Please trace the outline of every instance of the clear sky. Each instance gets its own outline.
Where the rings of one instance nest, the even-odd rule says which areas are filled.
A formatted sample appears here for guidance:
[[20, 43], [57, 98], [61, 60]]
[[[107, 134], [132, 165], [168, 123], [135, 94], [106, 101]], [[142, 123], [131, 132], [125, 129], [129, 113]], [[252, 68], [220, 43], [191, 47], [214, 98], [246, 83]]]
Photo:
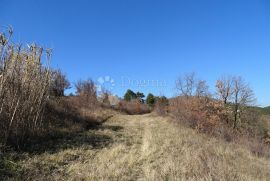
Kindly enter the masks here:
[[[111, 83], [105, 81], [104, 85], [114, 93], [122, 96], [128, 87], [136, 91], [151, 92], [168, 96], [174, 95], [174, 81], [181, 74], [194, 71], [201, 78], [207, 80], [212, 89], [214, 89], [215, 79], [224, 74], [242, 75], [255, 91], [259, 105], [265, 106], [270, 104], [270, 0], [165, 0], [79, 0], [46, 0], [42, 1], [34, 0], [0, 0], [0, 25], [12, 25], [15, 31], [13, 40], [25, 43], [34, 41], [46, 47], [54, 48], [52, 63], [54, 67], [62, 69], [67, 75], [70, 81], [74, 82], [80, 78], [85, 79], [89, 77], [96, 81], [101, 77], [110, 76]], [[137, 81], [141, 82], [146, 81], [147, 85], [138, 85]]]

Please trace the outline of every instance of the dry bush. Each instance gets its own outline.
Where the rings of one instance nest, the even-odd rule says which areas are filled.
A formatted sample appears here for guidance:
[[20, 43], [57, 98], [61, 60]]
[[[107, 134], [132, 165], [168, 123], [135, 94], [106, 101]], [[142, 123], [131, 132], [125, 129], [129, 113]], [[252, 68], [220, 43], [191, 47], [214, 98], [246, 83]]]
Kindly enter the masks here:
[[217, 81], [217, 95], [219, 96], [219, 100], [213, 99], [208, 92], [208, 87], [204, 81], [196, 81], [194, 74], [188, 74], [184, 77], [177, 80], [176, 86], [180, 96], [175, 98], [170, 101], [170, 110], [172, 114], [178, 122], [181, 122], [192, 128], [197, 130], [197, 131], [209, 134], [213, 136], [221, 138], [227, 141], [232, 141], [244, 145], [255, 155], [260, 156], [269, 157], [269, 145], [267, 145], [268, 136], [266, 127], [261, 120], [261, 115], [253, 108], [249, 106], [255, 101], [253, 92], [245, 81], [240, 77], [224, 77]]
[[98, 106], [97, 95], [96, 87], [94, 81], [90, 79], [86, 80], [83, 80], [85, 81], [80, 80], [75, 84], [77, 96], [78, 97], [76, 100], [79, 105], [84, 108], [88, 108], [89, 110], [93, 110]]
[[64, 95], [64, 91], [69, 88], [70, 88], [70, 83], [66, 77], [66, 75], [61, 72], [62, 71], [58, 69], [58, 70], [53, 71], [52, 74], [52, 82], [50, 88], [50, 95], [57, 97], [65, 96]]
[[118, 107], [119, 110], [128, 114], [132, 114], [130, 115], [137, 114], [142, 114], [149, 113], [150, 111], [149, 107], [145, 104], [140, 102], [139, 100], [135, 99], [130, 101], [125, 101], [123, 100], [119, 102]]
[[[23, 144], [24, 140], [30, 136], [34, 135], [43, 128], [42, 118], [44, 110], [48, 97], [51, 79], [51, 72], [48, 65], [44, 66], [42, 65], [41, 61], [44, 52], [43, 48], [39, 47], [33, 43], [30, 47], [25, 47], [11, 43], [8, 41], [12, 34], [12, 30], [9, 30], [9, 39], [4, 33], [0, 33], [0, 54], [1, 58], [0, 69], [0, 118], [1, 122], [0, 131], [1, 142], [4, 144], [14, 144], [18, 146]], [[51, 50], [46, 50], [47, 59], [50, 59], [51, 54]], [[46, 64], [46, 60], [45, 62], [42, 64]]]
[[195, 97], [191, 97], [187, 99], [186, 97], [178, 97], [170, 102], [170, 111], [174, 117], [176, 121], [177, 121], [202, 133], [206, 133], [212, 136], [220, 138], [228, 142], [232, 142], [243, 145], [252, 153], [257, 156], [270, 158], [269, 152], [270, 146], [267, 142], [267, 132], [266, 128], [260, 121], [260, 115], [253, 110], [246, 110], [242, 113], [241, 122], [235, 130], [233, 126], [234, 119], [229, 116], [231, 116], [229, 107], [225, 107], [222, 101], [217, 101], [209, 99], [204, 99]]
[[112, 96], [111, 92], [107, 90], [104, 88], [103, 88], [101, 93], [98, 98], [99, 100], [100, 103], [101, 101], [101, 106], [107, 108], [105, 107], [109, 108], [111, 105], [110, 101], [110, 97], [112, 97]]
[[235, 132], [239, 132], [242, 134], [251, 134], [263, 137], [265, 131], [260, 123], [260, 116], [257, 112], [246, 108], [254, 102], [254, 95], [248, 84], [241, 77], [229, 76], [220, 78], [217, 82], [216, 87], [219, 100], [213, 99], [208, 90], [208, 87], [205, 81], [196, 79], [195, 74], [191, 73], [181, 77], [176, 82], [176, 88], [180, 96], [172, 100], [170, 108], [177, 120], [181, 120], [185, 122], [190, 126], [199, 130], [206, 132], [222, 134], [223, 131], [226, 136], [227, 133], [232, 132], [230, 129], [235, 129]]
[[196, 97], [189, 97], [188, 99], [185, 97], [178, 97], [170, 101], [169, 110], [176, 120], [180, 122], [201, 132], [210, 134], [214, 136], [220, 137], [228, 141], [236, 141], [240, 137], [257, 137], [259, 142], [267, 138], [267, 131], [266, 127], [261, 120], [260, 115], [256, 110], [250, 109], [245, 109], [241, 114], [241, 125], [240, 122], [236, 130], [233, 128], [233, 124], [234, 120], [231, 114], [231, 108], [224, 105], [222, 101], [214, 100], [210, 98]]
[[222, 122], [227, 120], [226, 109], [223, 104], [218, 101], [214, 100], [209, 92], [209, 88], [205, 81], [203, 80], [196, 79], [195, 74], [191, 73], [181, 77], [177, 79], [176, 84], [176, 89], [178, 92], [179, 96], [171, 100], [170, 106], [170, 110], [173, 114], [177, 120], [185, 123], [195, 129], [205, 132], [211, 133], [215, 130], [213, 129]]
[[172, 100], [171, 100], [169, 109], [175, 118], [177, 120], [199, 131], [210, 133], [213, 133], [214, 129], [223, 122], [227, 120], [226, 111], [226, 110], [223, 105], [219, 102], [206, 97], [191, 97], [187, 99], [186, 97], [179, 97]]
[[169, 110], [169, 100], [164, 96], [160, 96], [162, 97], [156, 97], [155, 100], [155, 104], [154, 111], [159, 115], [163, 116], [167, 114]]

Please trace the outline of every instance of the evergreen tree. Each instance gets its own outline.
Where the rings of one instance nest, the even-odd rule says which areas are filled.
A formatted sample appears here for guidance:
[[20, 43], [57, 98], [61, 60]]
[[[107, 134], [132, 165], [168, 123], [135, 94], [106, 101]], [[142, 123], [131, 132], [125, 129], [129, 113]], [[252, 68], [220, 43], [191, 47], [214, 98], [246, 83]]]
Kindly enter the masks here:
[[145, 96], [143, 93], [139, 92], [136, 93], [136, 98], [142, 103], [144, 103], [144, 99], [143, 99]]
[[124, 96], [124, 100], [126, 101], [130, 101], [137, 98], [137, 96], [132, 90], [128, 89]]
[[149, 93], [146, 99], [146, 104], [150, 107], [154, 107], [155, 103], [155, 96], [151, 93]]
[[168, 106], [169, 104], [169, 99], [168, 101], [167, 97], [163, 96], [159, 97], [156, 97], [155, 100], [157, 102], [160, 104], [165, 105], [163, 106]]

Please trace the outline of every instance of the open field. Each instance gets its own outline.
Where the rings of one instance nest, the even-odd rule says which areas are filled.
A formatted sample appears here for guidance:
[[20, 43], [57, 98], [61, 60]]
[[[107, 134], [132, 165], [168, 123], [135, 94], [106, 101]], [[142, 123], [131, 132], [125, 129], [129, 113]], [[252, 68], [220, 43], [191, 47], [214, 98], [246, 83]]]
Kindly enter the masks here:
[[249, 180], [253, 181], [258, 180], [269, 180], [270, 176], [270, 159], [253, 155], [250, 151], [242, 146], [226, 142], [197, 133], [193, 130], [171, 122], [166, 118], [155, 116], [154, 114], [138, 115], [125, 115], [117, 114], [102, 125], [84, 132], [73, 135], [68, 135], [62, 139], [47, 144], [44, 150], [38, 154], [24, 153], [16, 164], [19, 165], [20, 174], [17, 178], [28, 180]]

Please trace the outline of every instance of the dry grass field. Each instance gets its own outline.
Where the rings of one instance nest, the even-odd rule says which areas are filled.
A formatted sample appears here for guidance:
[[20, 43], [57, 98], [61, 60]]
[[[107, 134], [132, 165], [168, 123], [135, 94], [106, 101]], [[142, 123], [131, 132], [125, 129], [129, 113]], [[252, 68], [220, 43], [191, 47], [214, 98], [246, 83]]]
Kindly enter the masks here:
[[270, 116], [269, 115], [266, 115], [265, 114], [264, 119], [269, 130], [270, 132]]
[[20, 165], [20, 175], [16, 178], [10, 179], [37, 180], [154, 180], [248, 180], [252, 181], [261, 180], [270, 180], [270, 159], [263, 157], [257, 157], [244, 147], [233, 143], [227, 143], [219, 139], [200, 134], [189, 128], [180, 125], [176, 125], [168, 120], [168, 118], [160, 117], [153, 114], [137, 115], [128, 115], [116, 114], [102, 125], [84, 132], [72, 135], [68, 135], [64, 138], [60, 140], [56, 140], [52, 143], [46, 143], [46, 149], [39, 154], [24, 154], [16, 164]]

